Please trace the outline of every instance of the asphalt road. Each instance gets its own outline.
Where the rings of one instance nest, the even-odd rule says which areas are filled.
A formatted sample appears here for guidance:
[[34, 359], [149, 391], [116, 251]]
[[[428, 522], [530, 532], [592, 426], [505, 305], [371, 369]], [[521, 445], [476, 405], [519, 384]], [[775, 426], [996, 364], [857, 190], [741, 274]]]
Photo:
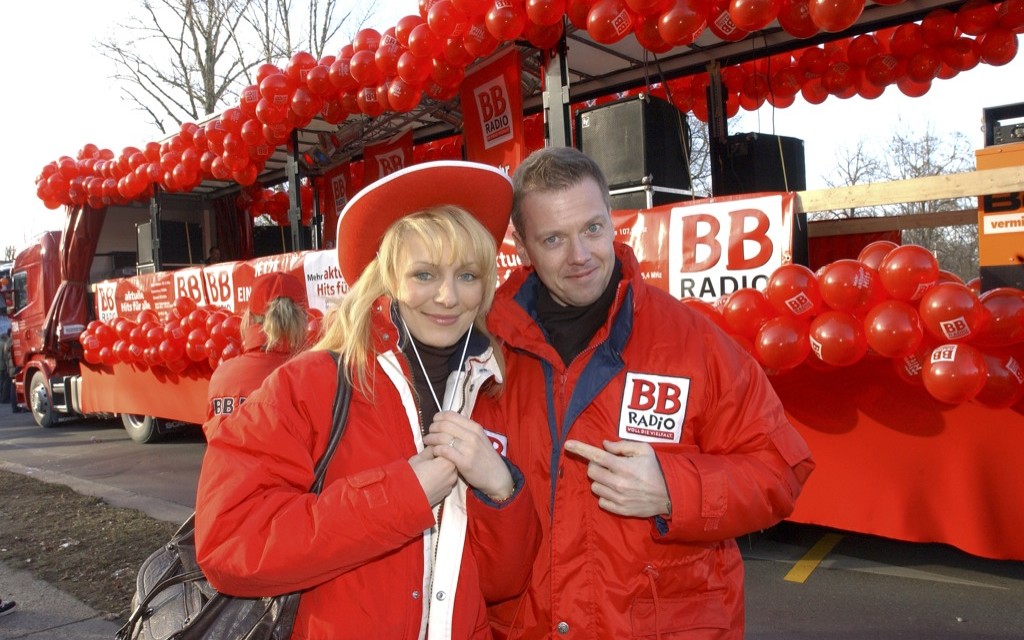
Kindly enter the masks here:
[[[1017, 640], [1024, 637], [1024, 562], [982, 560], [947, 546], [905, 543], [821, 528], [786, 523], [739, 540], [747, 572], [747, 638], [751, 640], [884, 640], [893, 639], [950, 640], [954, 639]], [[50, 429], [39, 429], [27, 414], [12, 415], [7, 407], [0, 407], [0, 468], [30, 474], [46, 481], [67, 483], [81, 492], [102, 496], [114, 505], [140, 508], [151, 515], [179, 523], [193, 510], [198, 474], [205, 445], [200, 433], [183, 434], [157, 444], [139, 445], [130, 440], [118, 421], [71, 421]]]

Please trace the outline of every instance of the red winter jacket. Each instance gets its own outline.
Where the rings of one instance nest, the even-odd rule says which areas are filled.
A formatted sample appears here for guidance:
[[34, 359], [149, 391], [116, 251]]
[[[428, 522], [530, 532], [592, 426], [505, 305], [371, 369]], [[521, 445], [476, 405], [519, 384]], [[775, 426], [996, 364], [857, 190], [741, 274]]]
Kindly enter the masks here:
[[[397, 347], [399, 332], [391, 320], [389, 304], [383, 299], [375, 314], [377, 360], [371, 366], [373, 398], [353, 392], [346, 430], [326, 475], [321, 495], [309, 494], [315, 462], [324, 451], [329, 433], [337, 380], [335, 360], [325, 351], [300, 354], [276, 370], [256, 392], [212, 433], [203, 463], [197, 499], [196, 536], [198, 561], [215, 588], [238, 596], [261, 596], [304, 590], [293, 635], [297, 639], [434, 638], [491, 638], [485, 604], [515, 597], [525, 586], [539, 540], [539, 527], [532, 501], [515, 467], [516, 496], [498, 506], [473, 490], [463, 493], [465, 544], [454, 528], [460, 507], [449, 504], [459, 493], [452, 491], [437, 534], [434, 513], [408, 462], [422, 444], [408, 363]], [[430, 635], [426, 635], [425, 594], [430, 595]], [[431, 539], [439, 538], [432, 573], [424, 569], [433, 557]], [[449, 572], [451, 588], [437, 586]]]
[[[519, 269], [499, 291], [488, 322], [492, 332], [506, 345], [507, 383], [500, 400], [505, 416], [508, 455], [524, 472], [542, 518], [543, 542], [534, 567], [531, 584], [521, 601], [491, 608], [495, 626], [510, 638], [607, 639], [639, 638], [742, 639], [744, 631], [743, 565], [734, 537], [775, 524], [790, 513], [813, 464], [805, 442], [789, 422], [762, 369], [734, 341], [699, 314], [641, 280], [635, 256], [626, 245], [615, 246], [624, 273], [607, 322], [567, 368], [532, 318], [539, 282], [533, 271]], [[603, 511], [591, 491], [585, 460], [563, 454], [563, 443], [570, 437], [601, 448], [603, 440], [634, 439], [653, 443], [673, 504], [672, 518], [626, 518]]]
[[289, 359], [292, 355], [286, 344], [279, 344], [276, 349], [268, 350], [264, 348], [265, 336], [259, 326], [252, 325], [246, 333], [242, 354], [220, 364], [212, 374], [208, 388], [208, 403], [207, 420], [232, 413], [247, 399], [248, 395], [257, 389], [271, 372]]

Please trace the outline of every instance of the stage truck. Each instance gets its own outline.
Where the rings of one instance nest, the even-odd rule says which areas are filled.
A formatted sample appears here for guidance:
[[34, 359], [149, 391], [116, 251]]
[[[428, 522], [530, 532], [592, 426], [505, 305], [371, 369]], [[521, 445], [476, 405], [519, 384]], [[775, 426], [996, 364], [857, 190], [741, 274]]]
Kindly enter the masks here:
[[201, 232], [212, 215], [201, 199], [165, 198], [160, 209], [162, 248], [158, 253], [151, 248], [152, 213], [147, 205], [70, 208], [64, 231], [45, 232], [16, 255], [11, 274], [11, 307], [13, 352], [18, 371], [14, 382], [19, 404], [29, 408], [38, 425], [51, 428], [63, 419], [82, 416], [120, 418], [133, 441], [151, 443], [171, 432], [202, 423], [206, 416], [206, 390], [210, 375], [221, 359], [239, 353], [238, 327], [247, 304], [253, 278], [265, 272], [289, 271], [305, 280], [312, 324], [332, 300], [344, 292], [334, 251], [296, 251], [245, 260], [205, 264], [210, 242]]

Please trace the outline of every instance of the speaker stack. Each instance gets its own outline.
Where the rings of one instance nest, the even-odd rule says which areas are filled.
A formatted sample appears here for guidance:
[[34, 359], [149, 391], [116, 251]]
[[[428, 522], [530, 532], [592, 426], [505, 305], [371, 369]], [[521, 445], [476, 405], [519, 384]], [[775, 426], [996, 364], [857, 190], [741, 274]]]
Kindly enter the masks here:
[[645, 94], [579, 110], [575, 118], [576, 146], [600, 166], [608, 182], [613, 209], [642, 209], [681, 200], [689, 196], [691, 185], [687, 159], [690, 146], [690, 137], [686, 119], [671, 103]]

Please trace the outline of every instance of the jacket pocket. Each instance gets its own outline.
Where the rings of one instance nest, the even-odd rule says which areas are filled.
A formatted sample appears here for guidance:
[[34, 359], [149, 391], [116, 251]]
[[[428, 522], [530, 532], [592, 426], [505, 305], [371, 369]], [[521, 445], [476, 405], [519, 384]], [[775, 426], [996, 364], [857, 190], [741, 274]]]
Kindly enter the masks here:
[[656, 637], [658, 633], [665, 634], [704, 629], [729, 630], [729, 619], [724, 602], [725, 589], [710, 592], [698, 593], [682, 598], [638, 598], [633, 602], [630, 612], [632, 634], [634, 638]]

